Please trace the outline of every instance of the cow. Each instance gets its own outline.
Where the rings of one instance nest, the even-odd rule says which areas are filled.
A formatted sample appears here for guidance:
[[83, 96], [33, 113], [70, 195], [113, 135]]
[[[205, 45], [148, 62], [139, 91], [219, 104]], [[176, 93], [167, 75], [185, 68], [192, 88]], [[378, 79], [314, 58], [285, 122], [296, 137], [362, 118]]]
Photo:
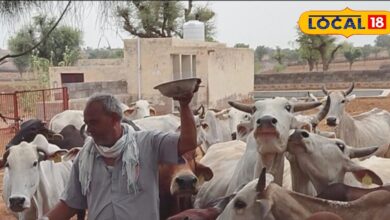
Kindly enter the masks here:
[[270, 169], [270, 173], [275, 176], [275, 181], [282, 186], [283, 179], [284, 163], [284, 153], [286, 151], [290, 128], [294, 128], [297, 122], [294, 117], [293, 113], [314, 108], [322, 104], [318, 102], [293, 103], [282, 97], [276, 97], [276, 98], [257, 101], [251, 105], [247, 105], [230, 101], [228, 102], [231, 106], [240, 110], [251, 114], [254, 129], [248, 136], [245, 153], [241, 158], [236, 167], [228, 188], [226, 193], [232, 193], [239, 186], [257, 177], [262, 168], [266, 167]]
[[244, 142], [237, 140], [231, 141], [220, 143], [215, 144], [210, 147], [204, 157], [199, 162], [210, 168], [213, 172], [213, 177], [210, 181], [206, 182], [201, 186], [197, 195], [194, 202], [194, 208], [208, 208], [207, 204], [211, 203], [215, 199], [227, 195], [226, 191], [230, 180], [233, 174], [234, 168], [244, 153], [246, 144]]
[[[373, 165], [378, 167], [375, 172], [360, 163], [359, 160], [355, 161], [351, 160], [351, 158], [355, 158], [364, 157], [370, 155], [376, 151], [379, 147], [356, 148], [346, 145], [341, 139], [332, 139], [302, 130], [297, 129], [290, 137], [288, 144], [288, 152], [294, 155], [301, 172], [306, 178], [301, 178], [299, 179], [301, 187], [307, 184], [308, 181], [312, 182], [318, 194], [321, 193], [332, 183], [342, 183], [346, 181], [356, 182], [356, 180], [363, 184], [374, 183], [381, 186], [383, 183], [382, 179], [375, 173], [380, 171], [380, 168], [390, 165], [390, 159], [381, 158], [379, 159], [389, 161], [381, 166], [380, 167], [378, 162]], [[347, 172], [351, 172], [355, 178], [344, 179]], [[377, 157], [371, 157], [362, 162], [374, 160]], [[388, 172], [388, 168], [380, 172], [387, 173]]]
[[251, 117], [250, 114], [240, 111], [231, 107], [226, 109], [221, 110], [213, 109], [208, 109], [205, 113], [203, 118], [196, 119], [197, 130], [198, 136], [198, 142], [202, 142], [203, 149], [206, 151], [212, 145], [217, 143], [224, 142], [237, 139], [237, 125], [242, 122], [246, 122], [250, 120]]
[[200, 208], [189, 209], [181, 212], [175, 215], [168, 218], [167, 220], [215, 220], [222, 212], [232, 197], [233, 198], [235, 194], [231, 194], [231, 195], [216, 199], [206, 206], [208, 208], [198, 209]]
[[164, 219], [187, 209], [193, 208], [192, 202], [192, 198], [198, 191], [200, 185], [205, 181], [209, 181], [213, 176], [212, 170], [208, 167], [203, 165], [196, 160], [197, 156], [197, 149], [184, 154], [182, 157], [184, 160], [182, 164], [177, 164], [173, 165], [169, 164], [159, 164], [159, 185], [160, 207], [160, 218]]
[[321, 212], [317, 212], [312, 215], [305, 220], [344, 220], [341, 217], [331, 212], [329, 212], [319, 211]]
[[[62, 112], [53, 116], [49, 123], [49, 129], [55, 132], [55, 133], [59, 133], [65, 126], [70, 125], [74, 125], [76, 129], [80, 130], [84, 123], [84, 118], [82, 110], [66, 110]], [[138, 100], [130, 105], [130, 107], [122, 103], [121, 104], [121, 108], [125, 118], [129, 120], [133, 120], [137, 119], [151, 116], [157, 114], [154, 108], [150, 107], [150, 104], [145, 100]]]
[[48, 128], [53, 131], [57, 133], [59, 133], [65, 126], [70, 125], [74, 125], [76, 129], [81, 129], [81, 127], [84, 123], [83, 111], [81, 110], [66, 110], [53, 116], [50, 121], [49, 124]]
[[337, 137], [345, 141], [346, 144], [355, 147], [380, 146], [380, 150], [376, 152], [376, 156], [390, 157], [390, 153], [389, 149], [390, 139], [389, 132], [390, 134], [390, 113], [384, 110], [378, 109], [374, 109], [356, 116], [352, 116], [347, 113], [345, 109], [347, 103], [355, 98], [355, 95], [350, 95], [354, 87], [354, 82], [346, 91], [328, 91], [325, 86], [322, 87], [323, 93], [330, 98], [330, 108], [326, 118], [326, 122], [328, 126], [335, 127], [336, 138]]
[[31, 143], [23, 142], [17, 145], [12, 146], [4, 153], [3, 157], [0, 161], [0, 168], [4, 168], [3, 187], [3, 198], [7, 207], [19, 216], [19, 219], [36, 219], [43, 216], [47, 212], [58, 202], [59, 198], [65, 187], [69, 178], [72, 164], [71, 160], [64, 162], [52, 162], [61, 155], [66, 154], [67, 150], [61, 149], [56, 146], [49, 143], [43, 135], [38, 134]]
[[[222, 220], [254, 220], [258, 219], [265, 220], [299, 220], [306, 219], [318, 212], [324, 211], [333, 213], [344, 220], [380, 220], [387, 219], [390, 214], [390, 192], [382, 190], [370, 193], [352, 202], [345, 202], [326, 200], [309, 196], [282, 188], [278, 185], [272, 182], [267, 184], [268, 177], [266, 178], [265, 168], [259, 178], [251, 181], [234, 196], [221, 214], [217, 219]], [[337, 219], [335, 216], [332, 217]]]
[[25, 122], [21, 125], [21, 128], [9, 142], [6, 146], [6, 149], [14, 145], [21, 143], [22, 141], [29, 142], [33, 141], [37, 134], [42, 134], [48, 141], [48, 142], [57, 146], [62, 149], [70, 149], [74, 147], [82, 147], [84, 143], [84, 137], [80, 133], [80, 131], [76, 129], [73, 125], [68, 125], [63, 128], [58, 134], [46, 128], [41, 120], [37, 119], [32, 119]]
[[350, 186], [343, 183], [333, 183], [324, 189], [321, 193], [316, 196], [319, 198], [321, 198], [329, 200], [342, 201], [352, 201], [358, 199], [363, 196], [371, 192], [382, 190], [390, 191], [390, 185], [385, 185], [373, 188], [365, 188]]
[[133, 120], [147, 117], [156, 115], [156, 110], [152, 107], [151, 107], [149, 102], [146, 100], [139, 100], [137, 101], [132, 103], [128, 106], [127, 106], [123, 104], [122, 105], [124, 116], [128, 119]]
[[19, 143], [23, 141], [27, 142], [31, 142], [35, 137], [38, 134], [43, 134], [47, 139], [52, 140], [60, 140], [64, 138], [60, 135], [50, 130], [45, 127], [45, 123], [38, 119], [31, 119], [22, 123], [20, 129], [15, 135], [6, 145], [6, 149], [7, 149], [13, 145], [19, 144]]
[[180, 118], [172, 114], [166, 114], [168, 115], [152, 116], [133, 120], [134, 124], [138, 126], [141, 130], [157, 130], [165, 132], [169, 132], [170, 131], [175, 132], [179, 132], [180, 130]]

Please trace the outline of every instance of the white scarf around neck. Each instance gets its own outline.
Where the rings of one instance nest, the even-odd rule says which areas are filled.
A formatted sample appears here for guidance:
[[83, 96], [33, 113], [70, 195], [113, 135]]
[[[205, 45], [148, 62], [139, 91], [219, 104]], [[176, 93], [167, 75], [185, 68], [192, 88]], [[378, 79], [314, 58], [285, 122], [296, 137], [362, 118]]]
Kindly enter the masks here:
[[137, 185], [137, 181], [139, 174], [139, 152], [134, 135], [134, 130], [131, 126], [126, 124], [122, 124], [123, 130], [123, 134], [121, 138], [110, 148], [101, 146], [96, 144], [91, 137], [87, 137], [85, 145], [79, 154], [79, 180], [81, 184], [82, 193], [84, 196], [89, 192], [90, 188], [90, 183], [92, 179], [92, 172], [93, 166], [95, 159], [96, 154], [100, 154], [104, 157], [111, 158], [116, 158], [121, 156], [122, 164], [122, 168], [121, 175], [127, 175], [128, 191], [130, 193], [138, 193], [139, 190]]

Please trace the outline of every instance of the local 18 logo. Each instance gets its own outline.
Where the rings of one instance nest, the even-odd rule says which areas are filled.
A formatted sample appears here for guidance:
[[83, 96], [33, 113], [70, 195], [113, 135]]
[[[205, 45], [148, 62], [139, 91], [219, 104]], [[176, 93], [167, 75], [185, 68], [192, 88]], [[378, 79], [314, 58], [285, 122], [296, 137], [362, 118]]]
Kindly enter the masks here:
[[298, 23], [300, 28], [303, 33], [313, 35], [342, 35], [346, 37], [354, 35], [375, 35], [390, 34], [390, 28], [388, 23], [390, 18], [390, 11], [357, 11], [346, 8], [344, 10], [338, 11], [308, 11], [303, 13], [300, 17]]

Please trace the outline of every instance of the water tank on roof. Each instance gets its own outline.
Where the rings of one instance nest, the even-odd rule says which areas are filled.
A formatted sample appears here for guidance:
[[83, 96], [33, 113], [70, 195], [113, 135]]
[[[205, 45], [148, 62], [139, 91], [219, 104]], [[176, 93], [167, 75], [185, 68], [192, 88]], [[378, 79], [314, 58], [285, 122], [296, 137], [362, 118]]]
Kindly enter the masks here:
[[195, 40], [204, 41], [205, 39], [205, 27], [204, 23], [196, 20], [192, 20], [183, 24], [183, 39]]

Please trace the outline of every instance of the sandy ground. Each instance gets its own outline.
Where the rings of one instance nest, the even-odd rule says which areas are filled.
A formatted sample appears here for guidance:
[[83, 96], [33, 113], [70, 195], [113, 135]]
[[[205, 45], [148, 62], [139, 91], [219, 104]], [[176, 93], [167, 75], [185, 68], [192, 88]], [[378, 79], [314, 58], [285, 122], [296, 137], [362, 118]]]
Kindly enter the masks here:
[[[384, 109], [390, 111], [390, 97], [386, 97], [384, 98], [362, 98], [354, 100], [350, 103], [349, 103], [346, 110], [352, 114], [357, 114], [370, 110], [375, 107]], [[15, 219], [12, 215], [6, 208], [2, 198], [0, 198], [0, 220], [2, 220]], [[0, 175], [0, 193], [2, 196], [2, 187], [3, 173], [1, 170]], [[329, 130], [322, 122], [320, 125], [320, 129], [327, 130]], [[314, 111], [308, 111], [304, 113], [310, 114], [316, 112]]]

